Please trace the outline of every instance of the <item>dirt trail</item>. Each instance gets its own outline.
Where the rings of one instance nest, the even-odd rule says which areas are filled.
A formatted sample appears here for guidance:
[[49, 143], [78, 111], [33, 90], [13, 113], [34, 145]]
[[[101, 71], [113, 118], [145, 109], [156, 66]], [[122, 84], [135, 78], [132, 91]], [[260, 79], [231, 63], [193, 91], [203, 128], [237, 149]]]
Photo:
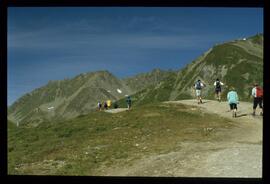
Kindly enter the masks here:
[[[263, 128], [262, 121], [262, 116], [257, 115], [255, 117], [251, 115], [252, 111], [252, 103], [246, 102], [241, 102], [238, 105], [237, 118], [233, 118], [229, 108], [229, 106], [227, 102], [221, 102], [210, 100], [205, 100], [204, 99], [203, 104], [197, 104], [197, 100], [183, 100], [179, 101], [174, 101], [164, 102], [167, 103], [179, 103], [187, 105], [191, 105], [195, 106], [200, 107], [203, 112], [213, 113], [217, 114], [222, 117], [228, 118], [237, 122], [239, 126], [243, 130], [237, 139], [238, 139], [249, 142], [261, 142], [262, 140], [262, 132]], [[259, 114], [258, 111], [257, 114]], [[238, 128], [237, 131], [239, 131]]]
[[164, 154], [156, 154], [138, 160], [130, 166], [107, 168], [103, 175], [114, 176], [162, 176], [185, 177], [239, 177], [244, 178], [248, 177], [257, 178], [262, 178], [262, 117], [258, 116], [254, 117], [250, 114], [252, 111], [252, 103], [242, 102], [238, 105], [238, 118], [232, 118], [227, 102], [220, 102], [208, 100], [205, 100], [203, 104], [197, 104], [195, 100], [183, 100], [181, 101], [170, 101], [164, 103], [178, 103], [200, 107], [201, 113], [215, 113], [227, 118], [231, 119], [237, 123], [237, 128], [232, 129], [229, 131], [224, 131], [224, 135], [228, 137], [228, 139], [220, 141], [201, 142], [185, 141], [179, 142], [179, 150]]
[[116, 108], [118, 109], [113, 109], [105, 110], [105, 112], [112, 113], [117, 113], [129, 110], [126, 108]]

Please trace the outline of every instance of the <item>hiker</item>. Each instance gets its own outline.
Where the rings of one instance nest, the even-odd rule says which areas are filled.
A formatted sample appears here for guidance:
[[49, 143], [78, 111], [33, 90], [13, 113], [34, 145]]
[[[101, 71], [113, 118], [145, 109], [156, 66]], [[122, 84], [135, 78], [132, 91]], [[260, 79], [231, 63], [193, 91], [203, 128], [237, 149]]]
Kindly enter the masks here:
[[106, 100], [104, 103], [104, 109], [106, 109], [107, 111], [108, 107]]
[[102, 105], [99, 100], [98, 104], [98, 108], [100, 112], [101, 111]]
[[220, 103], [221, 101], [221, 86], [224, 85], [221, 81], [217, 78], [215, 82], [214, 81], [215, 90], [216, 98]]
[[256, 112], [257, 105], [259, 104], [259, 106], [261, 109], [260, 115], [262, 116], [263, 114], [263, 89], [256, 83], [255, 83], [253, 88], [252, 91], [252, 95], [254, 100], [253, 101], [253, 111], [252, 115], [255, 116]]
[[126, 100], [128, 109], [129, 111], [131, 107], [131, 99], [129, 95]]
[[202, 80], [197, 80], [197, 81], [194, 86], [198, 102], [199, 105], [201, 103], [202, 104], [201, 89], [206, 86], [203, 82], [200, 81]]
[[109, 109], [111, 106], [111, 100], [107, 100], [107, 105]]
[[117, 101], [116, 103], [115, 101], [113, 105], [116, 110], [118, 107]]
[[237, 108], [237, 104], [239, 104], [237, 92], [236, 92], [234, 87], [231, 87], [230, 90], [227, 95], [227, 99], [230, 106], [230, 110], [232, 111], [232, 117], [236, 117], [237, 116], [236, 114]]

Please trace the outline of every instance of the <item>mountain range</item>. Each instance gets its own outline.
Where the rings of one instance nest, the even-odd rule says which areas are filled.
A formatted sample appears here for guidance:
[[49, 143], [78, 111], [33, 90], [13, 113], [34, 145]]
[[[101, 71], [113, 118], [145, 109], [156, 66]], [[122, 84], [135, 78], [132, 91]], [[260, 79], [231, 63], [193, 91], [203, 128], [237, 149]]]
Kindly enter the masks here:
[[125, 97], [130, 94], [134, 105], [144, 104], [159, 101], [177, 100], [194, 98], [193, 86], [196, 80], [200, 79], [207, 85], [203, 90], [203, 98], [214, 99], [214, 82], [217, 77], [226, 85], [223, 88], [222, 99], [226, 101], [226, 93], [231, 86], [235, 87], [239, 95], [241, 101], [249, 101], [252, 85], [255, 81], [263, 86], [263, 34], [258, 34], [247, 38], [234, 40], [220, 44], [214, 46], [195, 60], [183, 68], [175, 71], [166, 71], [159, 69], [155, 69], [148, 73], [142, 73], [128, 78], [120, 79], [116, 77], [108, 71], [101, 71], [85, 73], [79, 75], [71, 79], [55, 81], [49, 81], [47, 85], [36, 89], [31, 92], [24, 95], [12, 104], [8, 109], [8, 119], [15, 123], [36, 125], [42, 122], [57, 120], [61, 121], [67, 119], [86, 114], [95, 109], [98, 101], [102, 102], [109, 99], [115, 102], [117, 101], [121, 106], [125, 105]]
[[137, 99], [136, 103], [141, 104], [153, 101], [162, 101], [173, 100], [190, 99], [195, 98], [194, 85], [198, 79], [202, 80], [207, 86], [202, 90], [202, 97], [209, 99], [215, 99], [214, 92], [214, 81], [218, 78], [225, 84], [223, 88], [222, 99], [226, 101], [226, 95], [230, 87], [234, 87], [239, 95], [241, 101], [251, 101], [251, 90], [255, 82], [262, 86], [263, 86], [263, 35], [259, 34], [254, 36], [247, 38], [230, 41], [222, 44], [216, 45], [203, 54], [198, 58], [176, 73], [171, 73], [166, 79], [161, 81], [159, 84], [145, 89], [137, 93], [133, 98]]

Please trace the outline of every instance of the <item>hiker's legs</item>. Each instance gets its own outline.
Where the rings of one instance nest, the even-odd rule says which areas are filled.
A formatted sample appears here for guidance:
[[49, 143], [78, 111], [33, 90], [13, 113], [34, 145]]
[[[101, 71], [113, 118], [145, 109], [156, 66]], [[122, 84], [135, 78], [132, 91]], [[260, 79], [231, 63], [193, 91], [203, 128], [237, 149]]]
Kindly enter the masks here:
[[221, 91], [219, 91], [218, 94], [218, 100], [221, 101]]
[[[230, 111], [233, 112], [233, 104], [229, 104], [230, 108]], [[234, 114], [231, 115], [234, 116]]]
[[234, 104], [234, 117], [238, 116], [237, 115], [236, 113], [237, 111], [237, 104]]
[[263, 99], [261, 98], [259, 98], [259, 103], [258, 101], [259, 105], [259, 106], [261, 110], [260, 115], [263, 115], [263, 107], [262, 102], [263, 104]]
[[255, 115], [256, 113], [256, 108], [253, 108], [253, 112], [252, 115]]
[[199, 105], [200, 102], [200, 98], [201, 97], [197, 96], [197, 101]]
[[233, 104], [228, 104], [230, 105], [230, 109], [232, 113], [232, 117], [236, 117], [236, 112], [237, 108], [236, 104], [232, 103]]
[[218, 92], [219, 91], [215, 90], [215, 94], [217, 101], [218, 99]]
[[202, 103], [202, 99], [201, 96], [199, 96], [197, 97], [198, 103], [198, 104]]
[[220, 95], [221, 91], [218, 89], [215, 90], [216, 96], [216, 98], [219, 102], [220, 100]]
[[253, 107], [253, 111], [252, 115], [255, 115], [256, 114], [256, 110], [258, 103], [258, 98], [254, 98]]
[[236, 111], [238, 110], [234, 109], [233, 110], [233, 117], [236, 117], [237, 116]]
[[202, 103], [201, 90], [198, 90], [199, 102], [200, 103]]
[[201, 102], [201, 91], [196, 89], [196, 93], [198, 104]]

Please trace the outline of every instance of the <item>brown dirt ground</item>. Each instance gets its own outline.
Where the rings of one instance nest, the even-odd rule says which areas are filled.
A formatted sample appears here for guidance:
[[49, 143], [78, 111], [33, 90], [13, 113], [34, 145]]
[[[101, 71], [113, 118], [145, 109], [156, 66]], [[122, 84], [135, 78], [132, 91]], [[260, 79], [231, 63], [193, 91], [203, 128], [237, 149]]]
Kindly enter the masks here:
[[110, 176], [154, 176], [185, 177], [236, 177], [247, 178], [249, 177], [262, 178], [262, 141], [263, 119], [259, 116], [254, 117], [251, 115], [252, 109], [252, 104], [247, 102], [241, 102], [238, 106], [238, 117], [233, 119], [227, 102], [220, 102], [208, 100], [204, 100], [204, 104], [197, 104], [195, 100], [182, 100], [180, 101], [170, 101], [164, 103], [179, 103], [196, 106], [200, 108], [202, 113], [207, 112], [219, 114], [220, 116], [228, 118], [237, 123], [237, 128], [221, 133], [229, 138], [221, 141], [198, 142], [190, 141], [179, 142], [179, 146], [181, 149], [164, 154], [154, 154], [141, 159], [128, 166], [120, 167], [116, 165], [113, 167], [107, 168], [103, 168], [103, 175]]

